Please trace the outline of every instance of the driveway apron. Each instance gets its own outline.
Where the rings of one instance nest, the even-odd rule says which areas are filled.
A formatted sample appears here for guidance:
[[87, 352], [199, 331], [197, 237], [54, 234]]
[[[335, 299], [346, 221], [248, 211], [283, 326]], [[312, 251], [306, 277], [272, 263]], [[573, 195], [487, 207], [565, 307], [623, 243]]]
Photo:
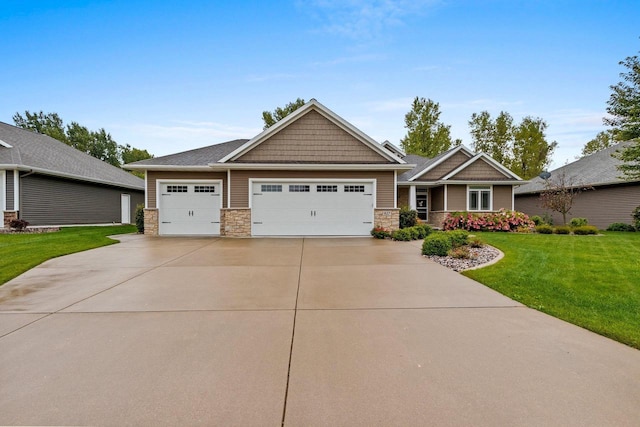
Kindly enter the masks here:
[[637, 425], [640, 414], [640, 352], [528, 308], [420, 256], [418, 244], [360, 238], [270, 239], [152, 238], [128, 235], [115, 245], [51, 260], [0, 287], [0, 425], [258, 425], [262, 426], [485, 425], [525, 426], [530, 425]]

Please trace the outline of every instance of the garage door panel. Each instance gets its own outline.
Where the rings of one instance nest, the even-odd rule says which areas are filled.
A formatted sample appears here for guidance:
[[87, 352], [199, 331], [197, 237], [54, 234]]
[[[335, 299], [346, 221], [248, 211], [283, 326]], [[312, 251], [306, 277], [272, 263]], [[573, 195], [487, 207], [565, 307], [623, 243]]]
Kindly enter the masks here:
[[373, 183], [333, 182], [319, 182], [307, 183], [303, 182], [285, 183], [275, 181], [266, 183], [254, 183], [252, 190], [252, 234], [257, 235], [368, 235], [373, 225]]
[[161, 188], [159, 210], [160, 234], [167, 235], [220, 235], [221, 184], [213, 183], [200, 183], [177, 181], [175, 182], [161, 183]]

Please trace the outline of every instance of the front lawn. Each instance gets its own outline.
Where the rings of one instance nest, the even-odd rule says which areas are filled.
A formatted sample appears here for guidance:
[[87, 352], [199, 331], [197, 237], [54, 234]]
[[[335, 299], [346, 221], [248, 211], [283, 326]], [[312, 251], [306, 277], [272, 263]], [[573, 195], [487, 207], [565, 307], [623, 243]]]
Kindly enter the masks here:
[[105, 236], [132, 233], [136, 231], [136, 227], [132, 225], [122, 225], [120, 226], [106, 226], [74, 227], [62, 228], [59, 232], [38, 234], [0, 234], [0, 285], [51, 258], [117, 243], [118, 242]]
[[606, 232], [604, 236], [588, 236], [494, 233], [478, 233], [485, 242], [502, 250], [505, 255], [504, 259], [494, 265], [478, 270], [468, 271], [464, 274], [509, 297], [526, 305], [634, 347], [640, 349], [640, 233]]

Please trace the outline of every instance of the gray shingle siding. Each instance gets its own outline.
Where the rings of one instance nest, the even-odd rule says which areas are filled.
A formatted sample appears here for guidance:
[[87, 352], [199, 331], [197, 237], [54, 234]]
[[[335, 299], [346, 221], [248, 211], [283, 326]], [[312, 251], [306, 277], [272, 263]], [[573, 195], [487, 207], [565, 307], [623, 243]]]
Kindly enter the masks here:
[[[131, 221], [134, 222], [136, 205], [145, 201], [143, 193], [124, 189], [59, 178], [37, 174], [32, 174], [21, 178], [20, 190], [21, 194], [20, 218], [27, 220], [32, 225], [61, 225], [121, 222], [121, 195], [125, 193], [131, 195]], [[27, 193], [30, 197], [24, 197]]]

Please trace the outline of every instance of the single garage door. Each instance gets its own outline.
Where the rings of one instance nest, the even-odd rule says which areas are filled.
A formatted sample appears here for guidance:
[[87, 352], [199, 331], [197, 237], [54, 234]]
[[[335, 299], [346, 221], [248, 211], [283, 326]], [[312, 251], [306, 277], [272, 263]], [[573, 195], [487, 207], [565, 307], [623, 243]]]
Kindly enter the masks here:
[[159, 234], [164, 235], [220, 235], [221, 186], [220, 182], [189, 182], [177, 181], [160, 183], [159, 228]]
[[259, 236], [276, 235], [280, 236], [299, 235], [342, 235], [349, 236], [368, 235], [373, 225], [374, 191], [374, 182], [279, 182], [252, 182], [252, 234]]

